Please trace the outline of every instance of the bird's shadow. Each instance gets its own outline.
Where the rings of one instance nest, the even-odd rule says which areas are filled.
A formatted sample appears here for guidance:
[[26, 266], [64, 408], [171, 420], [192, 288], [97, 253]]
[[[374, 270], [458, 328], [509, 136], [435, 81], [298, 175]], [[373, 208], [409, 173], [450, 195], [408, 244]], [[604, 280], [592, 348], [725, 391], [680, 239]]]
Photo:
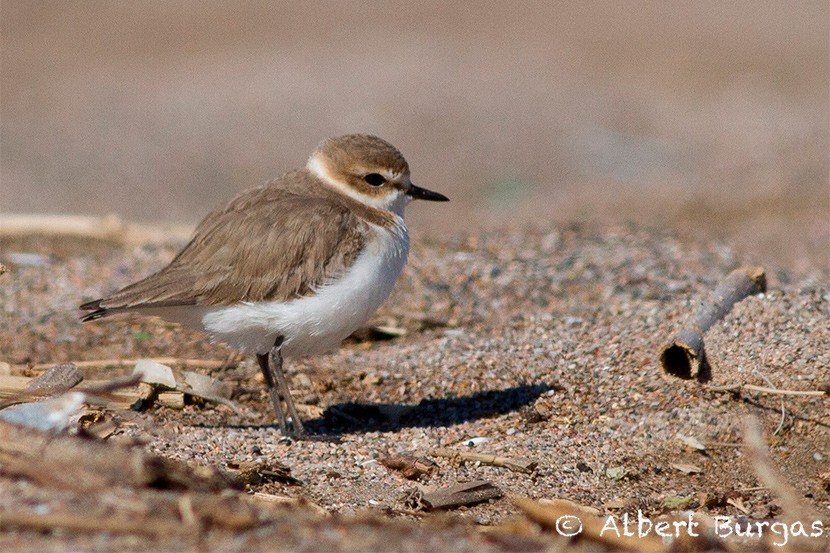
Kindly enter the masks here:
[[516, 411], [532, 403], [541, 395], [557, 387], [550, 384], [524, 384], [502, 390], [492, 390], [459, 397], [423, 400], [417, 404], [385, 404], [348, 402], [332, 405], [324, 411], [322, 417], [305, 421], [306, 429], [313, 435], [331, 438], [344, 434], [367, 432], [392, 432], [406, 428], [444, 427], [497, 416]]
[[[563, 389], [553, 384], [544, 383], [540, 384], [524, 384], [505, 389], [479, 392], [466, 396], [436, 399], [425, 399], [417, 404], [394, 404], [347, 402], [336, 404], [327, 408], [319, 418], [303, 421], [308, 435], [306, 439], [338, 442], [341, 435], [368, 432], [392, 432], [406, 428], [446, 427], [466, 422], [489, 418], [520, 410], [534, 402], [540, 396], [548, 391]], [[237, 429], [251, 429], [276, 428], [276, 424], [238, 424], [228, 426]], [[227, 426], [202, 423], [195, 426], [204, 427]]]

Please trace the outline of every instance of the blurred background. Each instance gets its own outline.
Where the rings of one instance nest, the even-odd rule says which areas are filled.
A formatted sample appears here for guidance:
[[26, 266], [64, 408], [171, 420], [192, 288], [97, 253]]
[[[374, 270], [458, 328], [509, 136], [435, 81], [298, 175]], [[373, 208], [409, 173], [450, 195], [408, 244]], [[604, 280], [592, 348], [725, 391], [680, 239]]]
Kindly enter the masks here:
[[115, 213], [128, 220], [194, 223], [238, 192], [301, 165], [321, 138], [351, 132], [372, 132], [394, 143], [410, 161], [415, 183], [446, 193], [453, 201], [446, 205], [414, 204], [407, 213], [415, 237], [506, 225], [625, 222], [675, 229], [686, 237], [723, 239], [747, 260], [792, 269], [830, 265], [830, 178], [828, 174], [828, 132], [830, 128], [829, 12], [827, 0], [790, 2], [558, 2], [332, 1], [328, 2], [108, 1], [55, 1], [1, 0], [0, 212]]

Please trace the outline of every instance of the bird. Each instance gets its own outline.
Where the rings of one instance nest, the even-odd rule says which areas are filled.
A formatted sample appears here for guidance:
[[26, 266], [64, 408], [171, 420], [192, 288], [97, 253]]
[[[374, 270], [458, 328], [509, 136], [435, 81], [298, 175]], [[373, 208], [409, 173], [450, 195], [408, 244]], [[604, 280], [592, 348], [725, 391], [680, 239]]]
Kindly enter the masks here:
[[447, 196], [413, 184], [408, 163], [398, 149], [385, 140], [369, 134], [352, 134], [323, 140], [311, 154], [305, 166], [237, 195], [224, 207], [208, 214], [197, 226], [189, 242], [166, 267], [103, 298], [81, 304], [83, 323], [119, 313], [153, 316], [206, 332], [213, 342], [222, 342], [244, 354], [254, 354], [267, 386], [281, 434], [289, 439], [308, 436], [293, 402], [283, 369], [283, 359], [327, 352], [337, 348], [344, 339], [367, 322], [389, 295], [406, 262], [410, 245], [409, 232], [404, 220], [404, 209], [411, 200], [447, 202]]

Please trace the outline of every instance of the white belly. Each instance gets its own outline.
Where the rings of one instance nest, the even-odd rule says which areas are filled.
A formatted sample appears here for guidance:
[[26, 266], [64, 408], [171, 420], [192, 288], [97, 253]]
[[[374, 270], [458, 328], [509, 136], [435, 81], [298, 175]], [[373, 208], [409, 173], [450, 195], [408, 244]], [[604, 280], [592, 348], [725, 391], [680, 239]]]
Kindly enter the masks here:
[[378, 227], [375, 238], [368, 242], [366, 250], [360, 254], [351, 268], [338, 279], [319, 288], [314, 295], [298, 298], [285, 303], [277, 302], [246, 303], [229, 306], [207, 307], [200, 309], [201, 325], [215, 340], [223, 342], [246, 353], [267, 353], [272, 347], [278, 335], [284, 337], [282, 353], [289, 357], [324, 352], [335, 348], [348, 336], [366, 322], [388, 297], [406, 261], [409, 249], [408, 231], [401, 219], [400, 226], [393, 232]]

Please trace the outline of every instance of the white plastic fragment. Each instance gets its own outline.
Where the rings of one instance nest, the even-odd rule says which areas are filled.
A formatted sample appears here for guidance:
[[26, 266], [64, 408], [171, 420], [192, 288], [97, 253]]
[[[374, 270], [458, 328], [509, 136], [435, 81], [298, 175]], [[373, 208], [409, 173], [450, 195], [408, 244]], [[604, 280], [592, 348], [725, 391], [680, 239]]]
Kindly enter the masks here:
[[678, 433], [675, 437], [676, 440], [685, 445], [693, 449], [701, 451], [705, 451], [706, 449], [705, 445], [703, 444], [696, 438]]
[[186, 392], [202, 397], [226, 397], [228, 395], [220, 382], [206, 375], [190, 371], [182, 371], [182, 375], [184, 379], [184, 383], [191, 389]]
[[8, 407], [0, 411], [0, 419], [11, 423], [47, 431], [63, 431], [68, 425], [71, 417], [77, 413], [85, 402], [86, 394], [79, 392], [70, 392], [43, 401], [19, 404]]
[[139, 359], [136, 364], [133, 371], [134, 375], [140, 373], [142, 382], [159, 385], [167, 388], [176, 389], [176, 382], [175, 377], [171, 368], [167, 366], [148, 359]]

